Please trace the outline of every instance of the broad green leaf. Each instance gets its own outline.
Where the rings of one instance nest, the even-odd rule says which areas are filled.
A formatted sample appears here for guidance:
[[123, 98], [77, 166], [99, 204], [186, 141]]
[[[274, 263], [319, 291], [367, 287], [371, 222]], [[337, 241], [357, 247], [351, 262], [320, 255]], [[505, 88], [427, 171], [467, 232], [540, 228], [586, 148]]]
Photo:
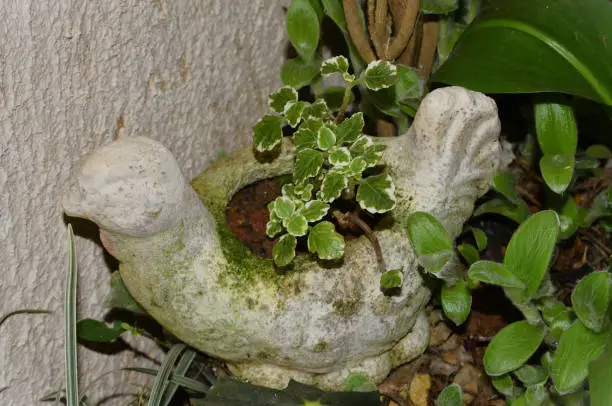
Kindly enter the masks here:
[[599, 159], [612, 159], [612, 151], [604, 145], [592, 145], [586, 150], [586, 154], [591, 157]]
[[587, 377], [589, 363], [597, 358], [603, 351], [610, 337], [610, 330], [600, 333], [596, 333], [588, 329], [580, 320], [576, 320], [573, 325], [562, 334], [553, 360], [552, 377], [555, 387], [559, 393], [564, 394], [571, 392], [581, 385]]
[[295, 250], [297, 242], [295, 237], [290, 234], [283, 234], [273, 248], [273, 256], [275, 264], [280, 267], [288, 265], [292, 261], [295, 256]]
[[328, 75], [336, 73], [344, 74], [348, 72], [349, 64], [347, 59], [343, 56], [337, 56], [326, 60], [322, 62], [321, 67], [321, 75]]
[[310, 84], [312, 80], [316, 77], [320, 70], [320, 66], [318, 62], [314, 60], [309, 62], [305, 61], [299, 57], [285, 60], [281, 68], [281, 79], [284, 85], [299, 89], [304, 86]]
[[292, 0], [288, 8], [286, 16], [286, 27], [289, 38], [292, 44], [300, 56], [306, 61], [312, 61], [319, 42], [321, 28], [319, 18], [316, 11], [309, 0]]
[[540, 308], [543, 320], [551, 330], [550, 332], [554, 339], [558, 341], [560, 338], [562, 333], [572, 325], [574, 318], [571, 310], [558, 300], [552, 297], [541, 299], [542, 304]]
[[574, 171], [575, 163], [574, 155], [570, 154], [558, 154], [554, 155], [544, 155], [540, 161], [540, 168], [542, 175], [548, 187], [556, 193], [561, 194], [567, 189], [572, 179]]
[[588, 380], [590, 391], [590, 397], [591, 405], [605, 405], [612, 397], [612, 361], [612, 335], [604, 352], [595, 360], [589, 363]]
[[560, 222], [560, 237], [564, 239], [571, 237], [582, 223], [585, 212], [584, 210], [578, 207], [574, 199], [569, 195], [564, 198], [564, 204], [558, 211]]
[[318, 130], [317, 135], [317, 147], [320, 149], [325, 151], [332, 147], [336, 144], [336, 136], [334, 132], [327, 126], [323, 126]]
[[523, 0], [493, 0], [485, 2], [480, 14], [461, 36], [450, 57], [434, 75], [433, 80], [461, 86], [487, 93], [512, 93], [557, 92], [568, 93], [612, 105], [612, 48], [608, 43], [612, 35], [612, 3], [607, 0], [567, 0], [545, 1]]
[[458, 326], [464, 323], [469, 315], [471, 307], [472, 299], [471, 293], [466, 284], [463, 280], [459, 280], [455, 284], [451, 286], [447, 283], [444, 284], [441, 290], [441, 297], [442, 307], [445, 315], [450, 319]]
[[328, 204], [318, 200], [314, 200], [306, 203], [304, 208], [300, 213], [305, 217], [308, 222], [315, 222], [321, 219], [326, 215], [328, 211], [330, 206]]
[[331, 202], [339, 197], [341, 193], [348, 185], [348, 180], [345, 175], [338, 172], [328, 172], [325, 176], [321, 185], [320, 194], [320, 199], [326, 202]]
[[329, 161], [331, 165], [336, 166], [345, 166], [349, 164], [351, 160], [350, 152], [349, 152], [348, 148], [344, 147], [338, 147], [329, 151]]
[[307, 233], [308, 227], [308, 222], [305, 217], [305, 216], [300, 213], [294, 213], [284, 224], [286, 228], [288, 233], [296, 237], [303, 236]]
[[525, 287], [524, 283], [520, 280], [508, 269], [502, 264], [491, 261], [484, 260], [473, 263], [468, 270], [468, 277], [472, 280], [505, 287], [519, 288], [520, 289]]
[[421, 0], [421, 11], [425, 14], [448, 14], [458, 9], [459, 7], [459, 0]]
[[610, 300], [610, 274], [606, 271], [592, 273], [580, 280], [574, 289], [571, 297], [573, 309], [580, 320], [585, 326], [596, 333], [601, 332], [604, 327]]
[[504, 265], [509, 270], [526, 285], [520, 296], [526, 301], [534, 295], [548, 269], [555, 245], [559, 235], [559, 220], [557, 215], [554, 211], [546, 210], [537, 213], [522, 223], [514, 234], [507, 248], [504, 259]]
[[254, 135], [254, 146], [257, 152], [263, 152], [272, 150], [282, 142], [282, 117], [270, 115], [266, 115], [253, 127]]
[[525, 404], [529, 406], [547, 406], [551, 404], [551, 403], [547, 388], [546, 388], [544, 383], [540, 383], [538, 384], [529, 386], [526, 390], [524, 396], [525, 400]]
[[534, 110], [536, 133], [539, 144], [544, 155], [575, 155], [577, 146], [578, 132], [576, 121], [572, 106], [568, 104], [562, 97], [558, 96], [554, 97], [550, 95], [540, 95], [535, 97]]
[[145, 312], [127, 290], [121, 278], [120, 273], [117, 271], [112, 273], [110, 280], [110, 294], [105, 298], [104, 303], [107, 307], [112, 308], [123, 309], [137, 313], [145, 313]]
[[491, 378], [491, 382], [494, 388], [499, 392], [507, 397], [513, 397], [519, 394], [517, 389], [512, 378], [508, 373], [503, 375], [497, 376]]
[[344, 120], [338, 125], [336, 133], [337, 137], [336, 142], [338, 146], [355, 141], [362, 134], [364, 123], [363, 113], [359, 112], [354, 114], [350, 117]]
[[291, 199], [287, 197], [281, 196], [274, 200], [270, 205], [273, 208], [269, 211], [273, 211], [278, 218], [283, 220], [291, 217], [295, 210], [295, 202]]
[[535, 385], [541, 383], [545, 382], [548, 377], [547, 373], [545, 371], [542, 367], [529, 365], [525, 364], [513, 372], [516, 377], [527, 386]]
[[448, 386], [441, 391], [436, 401], [436, 406], [463, 406], [463, 401], [462, 390], [460, 386], [456, 384], [453, 384]]
[[485, 202], [475, 209], [473, 216], [478, 216], [487, 213], [492, 213], [501, 215], [507, 217], [520, 224], [529, 216], [529, 209], [526, 203], [523, 201], [517, 205], [504, 198], [497, 198]]
[[522, 200], [516, 189], [516, 181], [515, 177], [511, 173], [505, 172], [501, 172], [496, 174], [493, 180], [493, 185], [494, 189], [503, 195], [511, 202], [516, 205], [520, 204]]
[[377, 60], [368, 64], [363, 76], [364, 83], [367, 88], [371, 90], [377, 90], [387, 88], [393, 85], [397, 79], [397, 67], [388, 61]]
[[[324, 88], [322, 96], [329, 108], [333, 111], [339, 110], [343, 103], [345, 92], [345, 87], [339, 86], [330, 86]], [[354, 97], [352, 92], [350, 92], [348, 105], [354, 102]]]
[[442, 251], [448, 251], [453, 249], [453, 245], [451, 237], [442, 224], [431, 214], [423, 212], [415, 212], [408, 217], [407, 228], [411, 243], [418, 256], [430, 254]]
[[397, 82], [394, 87], [395, 91], [395, 98], [398, 103], [402, 103], [410, 102], [411, 100], [422, 99], [425, 88], [424, 82], [415, 69], [401, 65], [397, 65]]
[[305, 129], [303, 124], [293, 135], [293, 141], [297, 148], [317, 148], [317, 133], [311, 130], [306, 128]]
[[307, 148], [299, 150], [296, 154], [296, 159], [294, 169], [293, 178], [296, 183], [301, 183], [307, 179], [316, 176], [319, 172], [324, 162], [324, 156], [322, 152]]
[[466, 262], [471, 265], [472, 264], [480, 260], [480, 256], [477, 250], [473, 245], [469, 244], [462, 244], [458, 246], [457, 245], [457, 249]]
[[400, 288], [402, 286], [403, 278], [403, 274], [401, 269], [395, 269], [393, 270], [389, 270], [383, 273], [380, 279], [380, 287], [382, 291], [396, 288]]
[[379, 392], [325, 392], [317, 388], [290, 381], [286, 389], [280, 390], [260, 387], [230, 378], [220, 377], [215, 384], [207, 393], [201, 406], [324, 406], [380, 406]]
[[383, 174], [381, 175], [371, 176], [365, 179], [363, 179], [358, 188], [356, 199], [361, 207], [371, 213], [384, 213], [394, 208], [395, 206], [395, 187], [391, 178], [390, 175]]
[[119, 322], [109, 326], [105, 323], [94, 319], [82, 319], [77, 324], [77, 334], [80, 339], [92, 342], [110, 342], [115, 340], [120, 337], [125, 330]]
[[487, 236], [482, 229], [473, 227], [471, 229], [478, 251], [481, 252], [485, 250], [487, 246], [488, 242], [488, 240]]
[[587, 213], [583, 222], [583, 226], [587, 227], [591, 225], [598, 219], [604, 216], [608, 216], [612, 214], [612, 185], [605, 190], [600, 193], [593, 201]]
[[543, 326], [535, 326], [531, 325], [526, 321], [520, 321], [511, 324], [502, 329], [492, 340], [487, 347], [484, 358], [484, 365], [486, 373], [491, 376], [499, 376], [515, 370], [524, 364], [535, 352], [539, 347], [544, 337], [545, 333]]
[[298, 99], [298, 95], [297, 91], [293, 87], [285, 86], [270, 95], [268, 101], [268, 106], [275, 112], [280, 114], [284, 113], [287, 107], [291, 103], [295, 103]]
[[344, 253], [344, 249], [345, 243], [343, 238], [340, 234], [336, 233], [334, 226], [331, 222], [324, 221], [315, 225], [310, 231], [308, 238], [308, 248], [310, 252], [317, 254], [319, 258], [328, 260], [341, 258]]
[[300, 101], [294, 103], [292, 102], [287, 104], [285, 111], [285, 117], [289, 125], [294, 128], [298, 125], [302, 118], [302, 114], [308, 103]]
[[322, 3], [327, 14], [342, 31], [346, 34], [348, 31], [344, 12], [342, 2], [341, 0], [322, 0]]

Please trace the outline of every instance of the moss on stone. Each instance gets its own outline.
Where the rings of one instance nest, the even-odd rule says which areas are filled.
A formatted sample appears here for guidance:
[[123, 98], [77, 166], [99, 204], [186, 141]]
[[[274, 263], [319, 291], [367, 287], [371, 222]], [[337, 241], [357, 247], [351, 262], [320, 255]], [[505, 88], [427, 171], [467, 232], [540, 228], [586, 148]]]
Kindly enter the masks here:
[[348, 317], [353, 315], [357, 313], [361, 304], [360, 298], [344, 298], [335, 301], [332, 303], [335, 312], [342, 316]]
[[329, 348], [329, 344], [325, 341], [319, 341], [318, 343], [313, 346], [312, 351], [316, 353], [324, 352]]

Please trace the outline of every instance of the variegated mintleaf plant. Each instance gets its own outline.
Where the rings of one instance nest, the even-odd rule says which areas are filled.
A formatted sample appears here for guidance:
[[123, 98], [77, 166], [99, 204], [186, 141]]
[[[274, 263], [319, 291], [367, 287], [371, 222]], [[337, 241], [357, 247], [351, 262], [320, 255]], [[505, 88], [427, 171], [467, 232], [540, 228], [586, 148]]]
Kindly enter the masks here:
[[372, 90], [376, 90], [392, 86], [397, 78], [396, 67], [390, 63], [382, 61], [373, 61], [358, 79], [348, 72], [349, 65], [346, 57], [340, 56], [324, 61], [321, 67], [322, 75], [340, 74], [345, 82], [345, 91], [342, 105], [335, 114], [327, 105], [324, 99], [320, 98], [311, 103], [298, 100], [297, 90], [291, 87], [284, 87], [269, 96], [269, 107], [275, 113], [266, 115], [254, 126], [254, 147], [257, 152], [267, 152], [276, 149], [282, 142], [282, 126], [286, 123], [296, 130], [292, 136], [296, 151], [292, 182], [282, 186], [282, 195], [268, 205], [270, 216], [266, 233], [271, 237], [282, 234], [273, 250], [274, 261], [279, 266], [286, 266], [293, 260], [298, 237], [307, 237], [308, 250], [326, 261], [343, 257], [345, 244], [343, 237], [337, 233], [333, 223], [324, 220], [333, 202], [341, 196], [354, 196], [362, 209], [372, 213], [384, 213], [395, 207], [394, 184], [388, 173], [364, 177], [364, 170], [378, 165], [384, 146], [374, 144], [372, 140], [363, 134], [364, 121], [363, 114], [359, 112], [344, 120], [344, 115], [350, 100], [352, 88], [360, 84]]

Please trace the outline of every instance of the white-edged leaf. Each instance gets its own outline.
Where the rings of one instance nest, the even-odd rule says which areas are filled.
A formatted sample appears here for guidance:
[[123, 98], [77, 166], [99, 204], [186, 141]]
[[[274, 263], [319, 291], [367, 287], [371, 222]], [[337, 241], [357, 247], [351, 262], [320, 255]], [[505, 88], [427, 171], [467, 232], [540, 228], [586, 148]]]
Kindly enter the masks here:
[[295, 250], [297, 243], [296, 239], [293, 235], [289, 234], [283, 234], [278, 241], [274, 246], [273, 251], [273, 256], [275, 264], [280, 267], [288, 265], [292, 261], [295, 256]]
[[317, 136], [316, 132], [304, 127], [303, 124], [293, 135], [293, 143], [299, 148], [317, 148]]
[[525, 287], [524, 283], [520, 280], [509, 270], [502, 264], [491, 261], [484, 260], [473, 263], [470, 267], [468, 273], [468, 277], [472, 280], [505, 287], [517, 288], [521, 289]]
[[312, 227], [308, 236], [308, 248], [310, 252], [317, 254], [319, 258], [328, 260], [341, 258], [344, 253], [345, 242], [343, 237], [335, 231], [333, 223], [327, 221], [323, 221]]
[[292, 199], [287, 197], [281, 196], [276, 199], [271, 203], [272, 207], [272, 210], [277, 217], [282, 220], [287, 219], [292, 216], [295, 210], [295, 203]]
[[253, 127], [254, 135], [254, 148], [259, 152], [270, 151], [282, 142], [282, 123], [283, 119], [281, 117], [272, 115], [266, 115]]
[[328, 106], [324, 99], [320, 98], [313, 103], [306, 107], [303, 113], [303, 118], [306, 119], [308, 118], [321, 119], [321, 120], [329, 118], [330, 114], [330, 111]]
[[302, 236], [306, 234], [308, 230], [308, 223], [305, 217], [300, 213], [295, 213], [289, 218], [283, 222], [288, 233], [292, 235], [297, 237]]
[[445, 315], [450, 319], [458, 326], [464, 323], [469, 315], [471, 307], [472, 299], [471, 293], [464, 280], [459, 279], [454, 285], [444, 284], [441, 290], [441, 297], [442, 307]]
[[393, 85], [397, 79], [397, 67], [388, 61], [377, 60], [368, 64], [363, 76], [364, 83], [367, 88], [371, 90], [377, 90], [387, 88]]
[[312, 177], [316, 176], [319, 172], [324, 162], [325, 158], [323, 152], [308, 148], [300, 149], [296, 154], [296, 158], [293, 176], [294, 181], [299, 184]]
[[571, 299], [574, 312], [586, 327], [595, 332], [601, 332], [604, 327], [610, 301], [610, 274], [605, 270], [600, 272], [594, 272], [586, 276], [578, 282], [572, 293]]
[[374, 145], [373, 141], [368, 136], [362, 135], [356, 139], [354, 143], [350, 145], [349, 149], [353, 157], [363, 156], [368, 148]]
[[351, 177], [355, 177], [359, 179], [361, 178], [361, 174], [367, 167], [367, 163], [363, 157], [358, 157], [353, 159], [352, 159], [348, 166], [348, 173], [349, 173]]
[[350, 117], [344, 120], [338, 125], [336, 133], [337, 137], [337, 145], [340, 146], [346, 143], [349, 143], [357, 140], [362, 133], [364, 125], [363, 113], [359, 112], [354, 114]]
[[391, 176], [387, 174], [382, 174], [373, 176], [363, 179], [358, 188], [356, 199], [361, 207], [371, 213], [384, 213], [395, 208], [395, 188]]
[[304, 208], [300, 213], [305, 217], [308, 222], [315, 222], [321, 219], [326, 215], [328, 211], [330, 206], [326, 203], [318, 200], [314, 200], [306, 203]]
[[344, 74], [348, 72], [349, 64], [348, 59], [341, 55], [326, 60], [322, 62], [321, 67], [321, 75], [330, 75], [336, 73]]
[[344, 147], [337, 147], [330, 150], [328, 158], [331, 165], [336, 166], [345, 166], [349, 164], [351, 160], [350, 152], [349, 152], [348, 148]]
[[308, 183], [304, 185], [299, 187], [294, 187], [294, 194], [296, 198], [302, 200], [302, 201], [306, 201], [310, 200], [314, 186], [312, 184]]
[[268, 104], [269, 108], [275, 112], [280, 114], [284, 113], [288, 104], [297, 102], [298, 98], [298, 92], [293, 88], [288, 86], [284, 86], [277, 91], [269, 95]]
[[382, 157], [382, 152], [387, 147], [383, 145], [372, 145], [365, 148], [362, 155], [365, 160], [368, 167], [373, 167], [379, 162]]
[[384, 272], [381, 276], [380, 281], [380, 287], [382, 291], [392, 289], [401, 288], [403, 281], [403, 274], [402, 269], [394, 269], [392, 270], [388, 270]]
[[285, 117], [289, 125], [294, 128], [298, 125], [302, 118], [302, 114], [304, 110], [308, 103], [301, 101], [299, 101], [294, 103], [295, 102], [288, 103], [285, 109]]
[[282, 231], [282, 223], [280, 220], [274, 219], [270, 219], [267, 224], [266, 227], [266, 232], [267, 236], [272, 237], [276, 236], [276, 235]]
[[317, 147], [320, 149], [325, 151], [334, 146], [336, 142], [336, 136], [334, 132], [327, 126], [323, 126], [318, 130], [317, 135]]
[[338, 172], [328, 172], [325, 176], [321, 185], [320, 194], [320, 199], [326, 202], [331, 202], [339, 197], [343, 189], [345, 189], [348, 185], [348, 180], [345, 175]]

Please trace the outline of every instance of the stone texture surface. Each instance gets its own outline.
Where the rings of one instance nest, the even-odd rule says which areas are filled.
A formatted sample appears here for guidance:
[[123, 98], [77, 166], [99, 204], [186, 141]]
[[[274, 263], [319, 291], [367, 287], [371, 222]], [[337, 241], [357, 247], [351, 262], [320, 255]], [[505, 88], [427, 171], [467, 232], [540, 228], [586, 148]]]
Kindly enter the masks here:
[[[277, 272], [271, 261], [258, 258], [226, 233], [225, 206], [235, 191], [258, 180], [291, 172], [293, 150], [286, 147], [282, 156], [270, 162], [258, 162], [249, 146], [211, 165], [192, 183], [202, 202], [183, 179], [169, 150], [147, 138], [123, 138], [93, 152], [75, 177], [63, 204], [67, 214], [93, 219], [102, 229], [104, 246], [121, 262], [121, 275], [129, 291], [150, 314], [182, 340], [207, 353], [229, 361], [231, 369], [241, 377], [265, 386], [284, 387], [291, 378], [327, 389], [341, 390], [350, 371], [360, 373], [378, 384], [393, 368], [418, 356], [429, 341], [427, 322], [422, 310], [430, 297], [418, 270], [418, 263], [404, 227], [411, 213], [420, 210], [435, 214], [454, 239], [471, 213], [476, 199], [487, 191], [492, 177], [502, 163], [502, 148], [498, 140], [500, 129], [495, 103], [484, 95], [454, 86], [433, 91], [423, 101], [409, 132], [398, 137], [373, 139], [387, 145], [383, 159], [396, 182], [397, 200], [390, 226], [375, 231], [388, 268], [404, 271], [403, 286], [398, 295], [386, 296], [379, 289], [380, 270], [373, 248], [365, 236], [347, 242], [342, 262], [326, 265], [306, 256], [297, 259], [289, 272]], [[448, 269], [445, 278], [456, 277], [457, 269]]]
[[[3, 1], [0, 10], [0, 248], [3, 266], [0, 282], [0, 314], [26, 307], [52, 309], [53, 315], [16, 315], [0, 327], [0, 390], [0, 405], [33, 406], [40, 397], [63, 386], [62, 305], [66, 261], [65, 222], [60, 205], [60, 196], [82, 155], [120, 135], [145, 135], [164, 142], [174, 154], [187, 177], [198, 173], [221, 152], [234, 149], [249, 142], [251, 126], [264, 111], [267, 94], [280, 85], [279, 70], [286, 46], [283, 6], [289, 1], [265, 0], [237, 0], [230, 3], [224, 0], [116, 0], [94, 1], [60, 0]], [[110, 270], [117, 265], [104, 257], [94, 226], [86, 222], [75, 222], [79, 264], [79, 312], [82, 317], [101, 317], [105, 311], [100, 303], [106, 295]], [[128, 352], [108, 357], [81, 348], [82, 389], [102, 374], [129, 365], [144, 365], [145, 361]], [[127, 376], [115, 371], [96, 382], [88, 393], [96, 401], [117, 392], [133, 393], [139, 390], [130, 383], [123, 383]], [[135, 345], [157, 358], [161, 355], [141, 342]], [[126, 404], [126, 397], [107, 400], [103, 405]]]

